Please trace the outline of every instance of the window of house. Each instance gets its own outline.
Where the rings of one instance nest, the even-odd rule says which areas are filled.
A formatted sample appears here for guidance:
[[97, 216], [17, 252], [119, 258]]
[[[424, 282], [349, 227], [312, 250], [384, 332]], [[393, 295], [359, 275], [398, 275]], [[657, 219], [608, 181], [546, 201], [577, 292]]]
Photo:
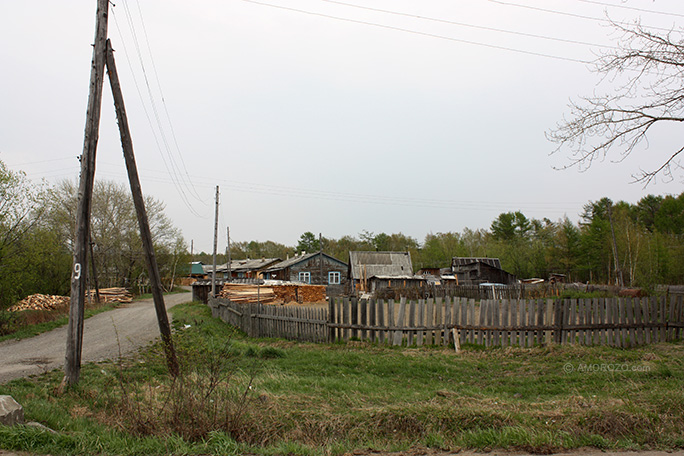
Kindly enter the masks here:
[[328, 283], [332, 285], [335, 284], [340, 284], [341, 282], [341, 273], [339, 272], [333, 271], [328, 273]]
[[309, 284], [311, 281], [311, 276], [310, 272], [299, 272], [298, 276], [298, 280], [301, 282]]

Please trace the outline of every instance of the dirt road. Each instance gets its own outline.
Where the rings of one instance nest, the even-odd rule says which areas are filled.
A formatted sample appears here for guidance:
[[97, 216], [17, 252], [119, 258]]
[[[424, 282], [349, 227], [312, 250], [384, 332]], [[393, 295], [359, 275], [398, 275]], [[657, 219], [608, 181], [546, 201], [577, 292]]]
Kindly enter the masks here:
[[[128, 304], [114, 310], [102, 313], [85, 320], [82, 361], [87, 362], [117, 358], [120, 352], [126, 354], [146, 344], [160, 335], [152, 298]], [[63, 367], [65, 356], [67, 327], [65, 326], [29, 339], [7, 341], [0, 343], [0, 384], [19, 378], [41, 373]], [[191, 292], [164, 296], [167, 309], [178, 304], [191, 301]]]

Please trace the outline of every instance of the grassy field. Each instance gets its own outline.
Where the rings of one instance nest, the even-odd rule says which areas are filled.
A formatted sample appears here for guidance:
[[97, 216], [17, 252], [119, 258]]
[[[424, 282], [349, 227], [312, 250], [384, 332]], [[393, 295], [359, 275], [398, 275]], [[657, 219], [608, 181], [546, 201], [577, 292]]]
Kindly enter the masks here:
[[342, 454], [346, 452], [405, 451], [412, 448], [493, 450], [501, 448], [544, 453], [589, 446], [601, 449], [684, 449], [684, 345], [680, 342], [626, 350], [602, 347], [553, 346], [528, 349], [486, 349], [467, 345], [461, 353], [441, 347], [413, 349], [386, 347], [357, 342], [329, 345], [301, 344], [283, 340], [251, 340], [210, 316], [209, 308], [198, 303], [174, 307], [175, 339], [183, 374], [173, 382], [166, 373], [163, 352], [158, 345], [145, 349], [136, 358], [85, 366], [79, 387], [59, 395], [55, 393], [62, 376], [57, 372], [0, 386], [0, 394], [10, 394], [26, 407], [27, 417], [58, 431], [57, 435], [27, 427], [0, 428], [0, 448], [55, 454]]

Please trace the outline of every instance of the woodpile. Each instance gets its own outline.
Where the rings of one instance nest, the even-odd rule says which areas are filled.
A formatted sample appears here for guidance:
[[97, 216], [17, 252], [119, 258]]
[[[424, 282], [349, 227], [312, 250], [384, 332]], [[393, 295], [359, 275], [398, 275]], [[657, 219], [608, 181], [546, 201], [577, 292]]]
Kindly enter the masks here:
[[284, 303], [294, 302], [301, 303], [311, 303], [325, 301], [326, 297], [326, 287], [322, 285], [307, 285], [294, 284], [290, 285], [279, 285], [273, 286], [274, 291], [279, 300]]
[[52, 295], [35, 294], [27, 297], [8, 309], [9, 311], [14, 312], [29, 310], [62, 310], [68, 308], [71, 299], [68, 297]]
[[[130, 291], [125, 288], [114, 287], [112, 288], [105, 288], [99, 290], [100, 299], [102, 304], [113, 303], [117, 302], [122, 303], [131, 303], [133, 300], [133, 295]], [[93, 302], [95, 302], [97, 295], [95, 290], [90, 290], [88, 294], [87, 298]]]
[[322, 285], [309, 285], [293, 284], [281, 285], [261, 286], [246, 284], [240, 284], [226, 283], [223, 288], [218, 297], [226, 299], [236, 303], [255, 303], [260, 302], [263, 304], [284, 304], [293, 302], [298, 303], [311, 303], [325, 301], [326, 297], [326, 287]]
[[260, 302], [265, 304], [275, 302], [276, 296], [271, 286], [261, 286], [246, 284], [241, 284], [225, 283], [218, 297], [226, 299], [236, 303], [255, 303]]
[[[8, 311], [15, 312], [27, 310], [41, 310], [45, 311], [62, 310], [68, 309], [70, 302], [70, 297], [54, 295], [33, 294], [27, 297], [8, 309]], [[130, 303], [134, 300], [131, 292], [124, 288], [107, 288], [99, 290], [102, 305], [103, 304], [118, 302], [121, 303]], [[86, 298], [94, 303], [96, 299], [96, 295], [95, 290], [90, 290]]]

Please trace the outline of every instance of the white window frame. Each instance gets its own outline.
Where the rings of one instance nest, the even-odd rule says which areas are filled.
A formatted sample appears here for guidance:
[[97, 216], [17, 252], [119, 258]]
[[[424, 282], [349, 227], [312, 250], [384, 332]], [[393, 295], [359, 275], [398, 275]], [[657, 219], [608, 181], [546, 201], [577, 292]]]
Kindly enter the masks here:
[[328, 274], [328, 284], [333, 285], [337, 285], [341, 284], [341, 273], [337, 271], [330, 271]]
[[311, 283], [311, 273], [307, 271], [303, 271], [305, 272], [299, 272], [298, 274], [298, 278], [299, 282], [301, 282], [309, 284]]

